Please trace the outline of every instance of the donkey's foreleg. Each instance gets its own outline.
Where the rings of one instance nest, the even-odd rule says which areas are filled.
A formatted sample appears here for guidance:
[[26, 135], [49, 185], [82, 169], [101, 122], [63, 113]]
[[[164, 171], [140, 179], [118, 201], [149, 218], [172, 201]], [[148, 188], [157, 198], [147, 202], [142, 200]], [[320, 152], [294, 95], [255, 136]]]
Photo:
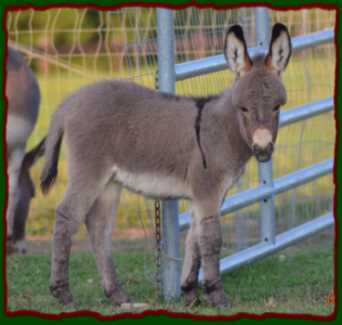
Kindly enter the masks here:
[[197, 234], [202, 266], [204, 275], [204, 286], [208, 302], [212, 305], [218, 307], [224, 307], [228, 305], [228, 301], [225, 295], [221, 279], [219, 268], [220, 252], [222, 244], [222, 239], [221, 228], [219, 219], [218, 204], [219, 201], [214, 200], [207, 202], [194, 202], [195, 215], [198, 223], [197, 226], [198, 233]]
[[118, 280], [112, 256], [112, 237], [113, 221], [119, 202], [121, 186], [117, 184], [110, 184], [103, 193], [99, 196], [90, 212], [87, 216], [86, 220], [86, 224], [94, 252], [95, 252], [98, 271], [101, 273], [102, 283], [106, 296], [109, 297], [114, 304], [119, 305], [129, 301], [127, 294], [122, 290]]
[[182, 272], [181, 283], [181, 288], [183, 292], [184, 297], [186, 306], [191, 306], [195, 305], [198, 301], [197, 296], [197, 292], [198, 276], [200, 265], [200, 254], [197, 240], [196, 225], [196, 220], [193, 216], [190, 228], [188, 232], [185, 244], [185, 255]]

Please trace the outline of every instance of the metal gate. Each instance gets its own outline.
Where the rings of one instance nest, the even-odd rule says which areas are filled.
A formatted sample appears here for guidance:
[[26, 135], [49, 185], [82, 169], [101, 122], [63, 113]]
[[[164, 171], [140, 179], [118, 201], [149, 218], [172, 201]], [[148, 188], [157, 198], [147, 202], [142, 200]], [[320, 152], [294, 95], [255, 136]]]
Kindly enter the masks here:
[[[224, 201], [221, 208], [221, 215], [237, 210], [256, 202], [260, 202], [260, 242], [237, 253], [221, 259], [220, 266], [222, 273], [227, 272], [284, 248], [334, 224], [334, 218], [332, 212], [325, 214], [277, 235], [275, 229], [276, 224], [275, 219], [274, 196], [280, 193], [307, 183], [332, 172], [333, 168], [333, 159], [328, 159], [304, 168], [300, 169], [273, 180], [272, 173], [272, 161], [265, 163], [259, 163], [259, 186], [233, 195]], [[173, 14], [171, 10], [163, 9], [157, 9], [158, 70], [159, 89], [171, 93], [175, 92], [175, 85], [177, 81], [222, 70], [227, 68], [227, 64], [223, 55], [219, 55], [191, 61], [175, 65], [174, 50]], [[166, 300], [180, 296], [180, 272], [181, 268], [180, 247], [180, 232], [189, 226], [190, 218], [190, 212], [178, 214], [177, 201], [163, 201], [163, 248], [164, 254], [163, 263], [163, 293]], [[334, 102], [332, 96], [324, 99], [293, 108], [280, 114], [280, 126], [282, 127], [333, 110]], [[259, 6], [255, 11], [255, 18], [257, 47], [249, 48], [249, 53], [252, 58], [261, 53], [265, 53], [270, 37], [270, 22], [268, 10]], [[302, 51], [309, 48], [333, 41], [334, 37], [334, 31], [330, 29], [292, 38], [293, 52]], [[202, 272], [200, 272], [200, 281], [203, 277]]]

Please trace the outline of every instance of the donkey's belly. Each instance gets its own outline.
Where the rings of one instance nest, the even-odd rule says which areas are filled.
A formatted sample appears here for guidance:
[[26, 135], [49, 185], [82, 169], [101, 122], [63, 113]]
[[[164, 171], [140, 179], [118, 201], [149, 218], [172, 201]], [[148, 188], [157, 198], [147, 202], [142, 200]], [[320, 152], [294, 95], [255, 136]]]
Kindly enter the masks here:
[[146, 196], [158, 198], [186, 198], [190, 197], [190, 193], [186, 185], [182, 182], [173, 177], [167, 176], [158, 175], [153, 173], [141, 173], [137, 174], [129, 172], [117, 167], [114, 167], [114, 180], [119, 182], [125, 187], [130, 190], [135, 192], [140, 193]]

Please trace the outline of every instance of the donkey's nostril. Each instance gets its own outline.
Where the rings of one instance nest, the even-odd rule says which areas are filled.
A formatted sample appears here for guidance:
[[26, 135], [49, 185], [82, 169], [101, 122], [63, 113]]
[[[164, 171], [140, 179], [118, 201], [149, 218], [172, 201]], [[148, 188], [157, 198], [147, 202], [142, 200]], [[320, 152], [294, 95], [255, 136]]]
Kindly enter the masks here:
[[259, 146], [253, 143], [252, 145], [252, 149], [253, 153], [255, 153], [259, 151]]
[[267, 146], [266, 150], [270, 152], [271, 153], [272, 153], [274, 148], [274, 145], [271, 141]]

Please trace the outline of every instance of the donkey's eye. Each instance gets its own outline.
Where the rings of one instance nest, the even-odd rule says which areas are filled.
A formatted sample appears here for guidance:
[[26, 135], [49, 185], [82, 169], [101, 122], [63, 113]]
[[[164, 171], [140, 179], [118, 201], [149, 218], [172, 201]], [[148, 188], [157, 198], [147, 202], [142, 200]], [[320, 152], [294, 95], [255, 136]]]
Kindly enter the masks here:
[[240, 107], [240, 109], [242, 112], [247, 113], [249, 110], [245, 107]]
[[280, 105], [278, 105], [274, 107], [273, 110], [274, 112], [278, 112], [280, 108]]

